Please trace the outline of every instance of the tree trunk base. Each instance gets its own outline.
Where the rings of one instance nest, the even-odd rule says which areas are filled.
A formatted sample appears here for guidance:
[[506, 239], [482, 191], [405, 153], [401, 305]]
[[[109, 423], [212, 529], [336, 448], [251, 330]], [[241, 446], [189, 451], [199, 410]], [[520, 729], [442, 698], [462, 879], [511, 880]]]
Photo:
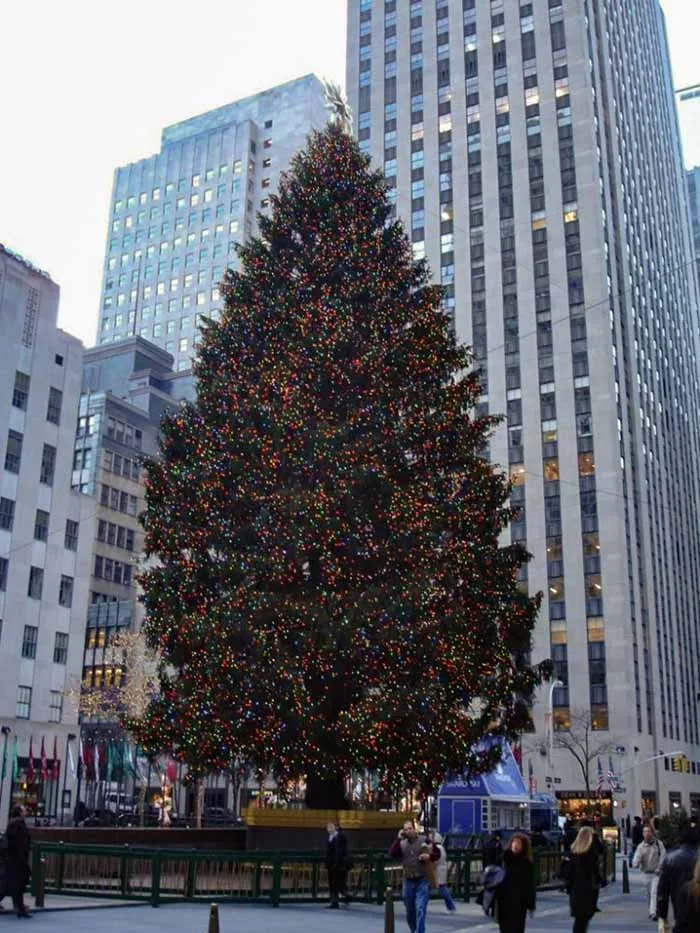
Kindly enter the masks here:
[[307, 779], [305, 801], [307, 808], [314, 809], [345, 810], [349, 808], [349, 803], [345, 791], [345, 782], [343, 776], [339, 774], [322, 777], [317, 775], [309, 775]]

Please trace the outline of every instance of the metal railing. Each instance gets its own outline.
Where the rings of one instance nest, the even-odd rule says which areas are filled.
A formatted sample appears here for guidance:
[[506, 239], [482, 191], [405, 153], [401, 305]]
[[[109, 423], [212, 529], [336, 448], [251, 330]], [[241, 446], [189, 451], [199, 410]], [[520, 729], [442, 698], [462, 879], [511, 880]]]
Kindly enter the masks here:
[[[39, 841], [32, 847], [34, 895], [39, 887], [49, 896], [53, 894], [111, 898], [149, 902], [154, 906], [178, 900], [197, 900], [279, 904], [321, 901], [328, 898], [328, 879], [323, 852], [213, 852], [120, 846], [64, 844]], [[401, 868], [382, 851], [352, 852], [352, 865], [348, 878], [348, 890], [355, 901], [383, 904], [387, 888], [400, 897], [402, 878]], [[448, 881], [454, 897], [468, 902], [478, 890], [483, 866], [480, 851], [449, 852]], [[558, 879], [562, 856], [558, 851], [535, 852], [535, 868], [538, 887], [561, 887]], [[609, 848], [607, 878], [615, 881], [615, 852]]]

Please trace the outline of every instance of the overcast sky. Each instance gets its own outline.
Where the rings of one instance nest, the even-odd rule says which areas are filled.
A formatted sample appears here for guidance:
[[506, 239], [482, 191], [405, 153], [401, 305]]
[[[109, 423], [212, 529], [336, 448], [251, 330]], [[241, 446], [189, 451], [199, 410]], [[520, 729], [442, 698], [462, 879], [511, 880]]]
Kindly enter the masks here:
[[[91, 0], [6, 0], [2, 5], [0, 68], [0, 241], [48, 271], [61, 287], [60, 325], [91, 345], [95, 334], [113, 168], [158, 151], [161, 127], [312, 71], [343, 83], [344, 74], [346, 0], [206, 0], [197, 4], [180, 0], [123, 0], [109, 5]], [[699, 0], [662, 0], [667, 13], [676, 87], [700, 82], [697, 42], [700, 31]], [[689, 163], [700, 164], [700, 102], [693, 102], [682, 114]]]

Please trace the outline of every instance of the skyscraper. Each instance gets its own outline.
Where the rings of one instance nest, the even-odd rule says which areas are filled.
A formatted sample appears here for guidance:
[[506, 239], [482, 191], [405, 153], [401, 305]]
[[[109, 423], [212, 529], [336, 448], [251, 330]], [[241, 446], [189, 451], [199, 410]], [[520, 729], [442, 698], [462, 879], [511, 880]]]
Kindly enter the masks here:
[[687, 171], [687, 180], [690, 208], [693, 243], [696, 261], [698, 282], [700, 286], [700, 166], [697, 166]]
[[81, 387], [82, 343], [57, 328], [59, 287], [51, 278], [19, 255], [0, 245], [0, 337], [3, 349], [0, 364], [0, 642], [0, 718], [3, 728], [0, 751], [0, 826], [5, 824], [11, 804], [23, 804], [31, 815], [55, 816], [63, 810], [59, 790], [66, 780], [68, 738], [77, 728], [77, 709], [63, 698], [71, 686], [80, 682], [88, 598], [90, 544], [94, 527], [94, 501], [71, 490], [73, 443]]
[[[533, 710], [537, 733], [523, 742], [541, 789], [558, 790], [563, 807], [579, 806], [586, 780], [571, 751], [556, 748], [568, 728], [587, 729], [591, 749], [586, 778], [595, 789], [599, 764], [624, 776], [618, 800], [630, 813], [700, 805], [691, 776], [700, 773], [697, 665], [700, 625], [697, 456], [700, 444], [698, 376], [698, 311], [693, 293], [686, 195], [664, 24], [658, 0], [531, 0], [349, 0], [347, 86], [360, 144], [385, 171], [398, 214], [405, 222], [417, 259], [424, 256], [445, 288], [445, 305], [459, 338], [471, 344], [484, 387], [480, 410], [508, 415], [491, 442], [490, 457], [510, 471], [520, 515], [510, 530], [535, 556], [521, 581], [545, 597], [534, 646], [534, 658], [553, 657], [559, 686], [543, 690]], [[551, 752], [548, 731], [553, 719], [555, 748]]]
[[313, 128], [324, 125], [326, 118], [323, 88], [317, 77], [310, 75], [164, 128], [159, 153], [115, 170], [102, 291], [98, 343], [102, 344], [138, 335], [166, 349], [174, 358], [177, 371], [189, 368], [200, 316], [215, 314], [221, 306], [219, 285], [225, 269], [236, 264], [235, 244], [255, 231], [257, 213], [268, 211], [270, 195], [275, 192], [280, 175]]

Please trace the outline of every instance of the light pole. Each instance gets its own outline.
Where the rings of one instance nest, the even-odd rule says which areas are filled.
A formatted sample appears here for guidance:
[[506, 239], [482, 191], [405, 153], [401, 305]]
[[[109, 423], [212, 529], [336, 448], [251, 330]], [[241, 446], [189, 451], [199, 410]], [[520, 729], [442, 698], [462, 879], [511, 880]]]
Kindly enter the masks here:
[[2, 803], [3, 791], [7, 767], [7, 754], [8, 738], [12, 728], [4, 726], [0, 729], [3, 736], [3, 746], [2, 761], [0, 773], [0, 806]]
[[551, 683], [549, 693], [549, 714], [549, 762], [551, 766], [554, 732], [553, 709], [553, 698], [554, 690], [566, 686], [563, 682], [557, 679]]
[[65, 753], [63, 765], [64, 772], [63, 775], [63, 783], [61, 801], [61, 810], [60, 825], [64, 826], [65, 797], [67, 782], [68, 764], [69, 744], [76, 739], [76, 735], [69, 732], [66, 738]]

